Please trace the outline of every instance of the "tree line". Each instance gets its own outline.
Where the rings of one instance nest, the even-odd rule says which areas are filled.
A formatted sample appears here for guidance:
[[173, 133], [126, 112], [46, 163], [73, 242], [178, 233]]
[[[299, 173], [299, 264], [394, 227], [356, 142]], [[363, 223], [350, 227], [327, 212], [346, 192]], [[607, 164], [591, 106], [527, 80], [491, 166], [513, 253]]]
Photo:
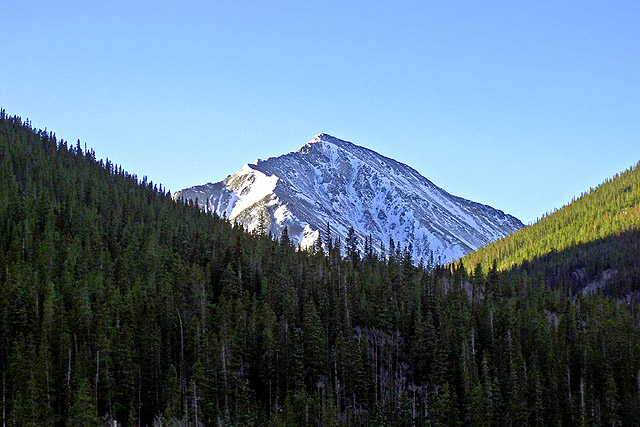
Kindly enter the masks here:
[[381, 257], [370, 248], [377, 243], [332, 240], [330, 224], [323, 234], [325, 245], [299, 251], [285, 235], [278, 240], [262, 232], [250, 233], [224, 219], [201, 211], [194, 203], [175, 202], [163, 187], [131, 174], [109, 161], [97, 160], [93, 151], [57, 138], [1, 111], [0, 129], [0, 361], [3, 425], [103, 425], [114, 420], [123, 425], [219, 425], [223, 426], [348, 425], [640, 425], [639, 378], [640, 366], [638, 315], [633, 306], [601, 295], [572, 296], [565, 286], [550, 286], [543, 275], [521, 271], [501, 272], [496, 265], [415, 266], [409, 249], [398, 241]]

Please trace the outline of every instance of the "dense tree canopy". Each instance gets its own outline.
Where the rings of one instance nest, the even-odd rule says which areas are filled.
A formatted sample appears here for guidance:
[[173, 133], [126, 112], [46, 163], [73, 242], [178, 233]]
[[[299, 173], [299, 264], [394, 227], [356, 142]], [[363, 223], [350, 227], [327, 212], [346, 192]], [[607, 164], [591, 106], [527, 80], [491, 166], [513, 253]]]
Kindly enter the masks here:
[[369, 240], [360, 254], [358, 242], [332, 242], [327, 224], [327, 249], [296, 250], [287, 238], [277, 241], [261, 232], [249, 233], [223, 219], [200, 211], [195, 205], [173, 201], [162, 187], [130, 174], [108, 161], [96, 160], [94, 152], [58, 139], [51, 132], [39, 131], [2, 111], [0, 126], [0, 352], [2, 423], [8, 425], [103, 425], [113, 419], [124, 425], [407, 425], [640, 425], [638, 374], [640, 370], [640, 335], [637, 312], [625, 303], [598, 295], [573, 297], [564, 286], [550, 286], [543, 275], [520, 271], [501, 273], [496, 266], [472, 265], [470, 273], [462, 262], [449, 266], [415, 267], [401, 241], [394, 243], [387, 257], [376, 257]]
[[480, 263], [485, 268], [489, 268], [495, 261], [499, 270], [517, 269], [528, 274], [542, 274], [547, 282], [568, 287], [575, 292], [591, 284], [591, 291], [600, 291], [620, 297], [640, 291], [640, 263], [638, 259], [640, 252], [640, 162], [624, 172], [607, 180], [561, 209], [547, 215], [534, 224], [464, 257], [465, 264], [471, 268]]

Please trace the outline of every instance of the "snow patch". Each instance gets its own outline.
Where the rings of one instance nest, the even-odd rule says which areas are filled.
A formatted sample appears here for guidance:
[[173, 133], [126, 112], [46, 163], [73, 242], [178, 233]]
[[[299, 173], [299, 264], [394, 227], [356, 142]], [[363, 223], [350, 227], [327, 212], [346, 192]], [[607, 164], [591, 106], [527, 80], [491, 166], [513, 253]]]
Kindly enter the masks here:
[[286, 205], [282, 204], [276, 210], [273, 214], [274, 219], [275, 219], [278, 224], [283, 224], [286, 219], [290, 219], [293, 217], [292, 216]]
[[299, 238], [300, 243], [300, 247], [304, 249], [311, 247], [319, 238], [319, 230], [313, 230], [308, 223], [306, 224]]
[[243, 211], [273, 193], [279, 179], [276, 175], [268, 176], [260, 171], [253, 169], [250, 165], [246, 165], [239, 171], [238, 175], [244, 176], [241, 187], [234, 190], [234, 195], [235, 199], [229, 205], [234, 207], [228, 214], [228, 218], [232, 220]]

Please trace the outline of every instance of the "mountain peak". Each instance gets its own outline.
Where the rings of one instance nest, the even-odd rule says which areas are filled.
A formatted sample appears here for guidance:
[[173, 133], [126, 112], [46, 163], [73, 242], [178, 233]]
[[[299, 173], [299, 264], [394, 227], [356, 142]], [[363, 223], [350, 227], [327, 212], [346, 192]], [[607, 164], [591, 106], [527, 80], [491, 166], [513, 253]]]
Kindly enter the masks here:
[[334, 138], [329, 135], [329, 134], [324, 133], [320, 133], [316, 135], [315, 135], [312, 140], [311, 142], [313, 143], [320, 142], [325, 138]]
[[[202, 207], [243, 225], [249, 230], [267, 226], [273, 235], [278, 236], [287, 226], [289, 236], [295, 243], [305, 247], [318, 241], [329, 225], [332, 239], [339, 238], [344, 242], [349, 229], [353, 228], [360, 243], [370, 238], [376, 251], [393, 241], [402, 247], [412, 247], [412, 256], [415, 261], [434, 259], [448, 262], [468, 252], [519, 229], [523, 226], [519, 220], [496, 209], [451, 195], [431, 182], [409, 166], [383, 156], [371, 150], [321, 132], [297, 151], [260, 161], [231, 175], [221, 182], [207, 186], [198, 186], [175, 193], [178, 198], [198, 200]], [[327, 243], [325, 235], [320, 243]]]
[[305, 155], [307, 155], [312, 152], [322, 153], [326, 153], [329, 148], [326, 144], [330, 144], [332, 146], [347, 149], [349, 145], [354, 146], [353, 144], [330, 135], [326, 133], [320, 133], [315, 136], [298, 150], [296, 152]]
[[315, 135], [312, 140], [311, 142], [321, 142], [323, 141], [328, 142], [332, 142], [336, 141], [347, 142], [331, 135], [326, 133], [320, 133], [316, 135]]
[[312, 140], [308, 142], [305, 146], [322, 143], [329, 143], [343, 148], [348, 145], [355, 146], [355, 145], [349, 142], [335, 137], [326, 133], [320, 133], [315, 135]]

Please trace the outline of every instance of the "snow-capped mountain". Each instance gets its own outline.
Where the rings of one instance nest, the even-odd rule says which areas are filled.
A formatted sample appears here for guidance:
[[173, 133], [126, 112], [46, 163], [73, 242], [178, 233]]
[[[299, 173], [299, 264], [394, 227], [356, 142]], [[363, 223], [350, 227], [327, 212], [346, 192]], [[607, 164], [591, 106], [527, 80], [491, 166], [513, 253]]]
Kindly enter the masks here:
[[428, 260], [431, 254], [442, 262], [451, 261], [473, 250], [523, 227], [518, 219], [492, 207], [454, 196], [441, 189], [410, 167], [370, 150], [325, 134], [319, 134], [297, 151], [249, 164], [220, 182], [191, 187], [174, 193], [174, 199], [197, 200], [202, 207], [241, 224], [250, 231], [262, 226], [278, 237], [286, 226], [289, 236], [296, 244], [306, 247], [318, 240], [329, 224], [333, 239], [340, 237], [344, 244], [349, 228], [353, 228], [362, 248], [365, 237], [372, 236], [375, 250], [389, 243], [390, 239], [405, 248], [411, 242], [413, 261]]

